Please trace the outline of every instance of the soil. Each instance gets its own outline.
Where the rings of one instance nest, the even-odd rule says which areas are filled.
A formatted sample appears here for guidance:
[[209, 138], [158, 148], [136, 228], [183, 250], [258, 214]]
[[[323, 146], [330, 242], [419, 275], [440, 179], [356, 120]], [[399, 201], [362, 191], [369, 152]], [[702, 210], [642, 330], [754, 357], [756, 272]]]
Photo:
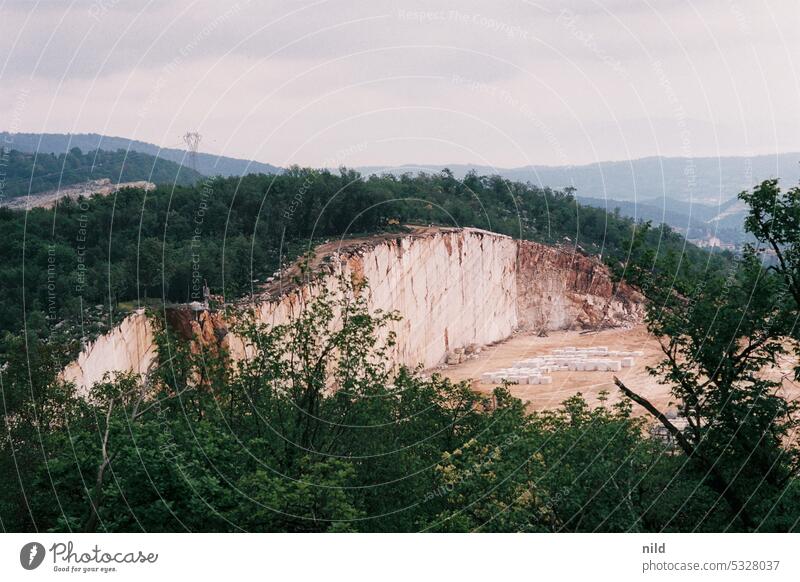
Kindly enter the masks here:
[[[669, 389], [646, 371], [646, 367], [656, 365], [663, 357], [657, 339], [649, 334], [642, 324], [628, 329], [620, 328], [603, 330], [595, 333], [582, 333], [578, 331], [549, 332], [548, 336], [540, 337], [536, 334], [519, 334], [491, 346], [485, 346], [478, 355], [459, 364], [445, 367], [436, 371], [455, 381], [470, 380], [474, 389], [482, 394], [489, 394], [498, 385], [479, 382], [481, 374], [510, 366], [516, 361], [540, 355], [548, 355], [552, 349], [570, 346], [586, 348], [590, 347], [607, 346], [609, 350], [630, 351], [643, 351], [645, 356], [635, 358], [633, 367], [616, 372], [590, 372], [568, 371], [550, 373], [554, 383], [547, 385], [511, 385], [510, 392], [525, 402], [531, 410], [557, 409], [564, 400], [578, 393], [582, 394], [590, 405], [596, 405], [601, 391], [609, 391], [609, 403], [618, 402], [622, 395], [613, 382], [614, 375], [618, 376], [628, 387], [646, 398], [662, 410], [675, 410]], [[785, 395], [793, 399], [800, 399], [800, 386], [792, 380], [793, 359], [789, 357], [782, 359], [779, 368], [769, 371], [769, 376], [776, 379], [781, 378]], [[647, 413], [640, 407], [634, 404], [634, 414], [641, 415]]]

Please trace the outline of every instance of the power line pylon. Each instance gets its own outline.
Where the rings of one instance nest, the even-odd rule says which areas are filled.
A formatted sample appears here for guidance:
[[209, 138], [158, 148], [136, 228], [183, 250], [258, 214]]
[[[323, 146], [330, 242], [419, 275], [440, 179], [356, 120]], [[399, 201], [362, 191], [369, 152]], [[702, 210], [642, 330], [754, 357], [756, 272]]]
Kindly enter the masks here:
[[201, 141], [201, 135], [197, 132], [188, 132], [183, 135], [183, 140], [189, 150], [192, 169], [196, 172], [197, 170], [197, 153], [200, 141]]

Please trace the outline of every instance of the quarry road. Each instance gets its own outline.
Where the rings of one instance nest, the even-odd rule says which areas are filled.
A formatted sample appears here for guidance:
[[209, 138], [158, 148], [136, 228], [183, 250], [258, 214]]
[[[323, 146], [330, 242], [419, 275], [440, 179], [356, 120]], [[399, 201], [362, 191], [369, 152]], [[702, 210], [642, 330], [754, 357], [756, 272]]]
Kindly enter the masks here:
[[[489, 395], [497, 384], [479, 382], [481, 374], [512, 366], [514, 362], [533, 357], [548, 355], [552, 350], [572, 346], [579, 348], [591, 348], [606, 345], [609, 350], [630, 351], [643, 351], [644, 355], [635, 359], [632, 367], [616, 372], [602, 372], [560, 371], [552, 372], [552, 385], [511, 385], [511, 394], [525, 402], [530, 410], [544, 410], [557, 408], [564, 400], [580, 392], [590, 405], [597, 405], [600, 392], [609, 391], [609, 403], [618, 402], [622, 396], [613, 383], [613, 376], [617, 375], [628, 386], [662, 409], [669, 408], [669, 403], [672, 399], [668, 388], [647, 372], [646, 367], [656, 365], [663, 357], [657, 339], [649, 334], [643, 324], [629, 328], [618, 328], [605, 330], [595, 333], [582, 333], [578, 331], [554, 331], [544, 338], [533, 334], [517, 334], [506, 340], [483, 348], [480, 354], [457, 365], [451, 365], [437, 371], [454, 381], [470, 380], [475, 391]], [[770, 378], [783, 378], [783, 389], [789, 398], [800, 399], [800, 385], [791, 380], [791, 358], [787, 358], [778, 368], [769, 372]], [[636, 416], [647, 414], [640, 406], [634, 405], [633, 412]]]

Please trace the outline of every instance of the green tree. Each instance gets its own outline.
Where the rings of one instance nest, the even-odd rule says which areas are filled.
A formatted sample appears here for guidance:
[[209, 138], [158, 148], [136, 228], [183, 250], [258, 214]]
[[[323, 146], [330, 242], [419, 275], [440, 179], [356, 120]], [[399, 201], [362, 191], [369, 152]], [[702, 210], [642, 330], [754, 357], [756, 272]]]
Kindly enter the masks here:
[[703, 279], [687, 276], [678, 257], [669, 254], [661, 258], [643, 254], [628, 267], [627, 276], [642, 288], [648, 298], [647, 329], [659, 339], [664, 359], [650, 371], [671, 387], [682, 426], [663, 409], [656, 406], [630, 386], [617, 379], [616, 384], [624, 394], [643, 407], [662, 424], [708, 485], [729, 505], [735, 521], [748, 531], [762, 527], [777, 503], [781, 503], [798, 470], [799, 453], [793, 435], [798, 424], [796, 403], [788, 401], [780, 394], [780, 380], [774, 379], [778, 358], [785, 354], [798, 311], [790, 290], [791, 278], [770, 268], [765, 268], [751, 247], [726, 271], [708, 271]]

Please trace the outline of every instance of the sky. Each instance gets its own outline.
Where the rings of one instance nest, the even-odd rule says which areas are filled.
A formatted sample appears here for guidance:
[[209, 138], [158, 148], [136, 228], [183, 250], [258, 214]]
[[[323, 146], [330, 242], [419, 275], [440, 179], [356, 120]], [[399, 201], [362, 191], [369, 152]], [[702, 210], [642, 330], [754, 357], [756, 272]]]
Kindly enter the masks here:
[[377, 166], [468, 163], [504, 168], [528, 165], [570, 165], [653, 156], [728, 156], [800, 151], [800, 2], [793, 0], [576, 0], [394, 1], [253, 1], [0, 0], [0, 130], [16, 132], [95, 133], [132, 138], [177, 148], [185, 131], [201, 133], [200, 150], [284, 166]]

